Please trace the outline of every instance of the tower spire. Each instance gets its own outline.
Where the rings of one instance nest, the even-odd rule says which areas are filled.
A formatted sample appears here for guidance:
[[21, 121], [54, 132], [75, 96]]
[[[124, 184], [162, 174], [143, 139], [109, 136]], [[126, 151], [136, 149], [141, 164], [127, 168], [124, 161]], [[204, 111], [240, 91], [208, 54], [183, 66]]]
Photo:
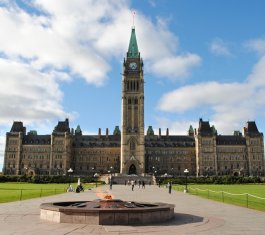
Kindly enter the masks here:
[[132, 28], [130, 40], [129, 46], [127, 54], [127, 58], [139, 58], [139, 54], [137, 42], [135, 30], [135, 29], [134, 25]]

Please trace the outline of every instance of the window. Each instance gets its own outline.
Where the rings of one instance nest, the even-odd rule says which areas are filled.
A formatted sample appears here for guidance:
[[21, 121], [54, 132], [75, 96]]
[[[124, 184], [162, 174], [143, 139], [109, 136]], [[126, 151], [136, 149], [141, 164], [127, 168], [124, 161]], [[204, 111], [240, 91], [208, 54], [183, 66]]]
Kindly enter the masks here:
[[131, 140], [130, 145], [130, 150], [135, 150], [136, 149], [136, 145], [134, 140]]

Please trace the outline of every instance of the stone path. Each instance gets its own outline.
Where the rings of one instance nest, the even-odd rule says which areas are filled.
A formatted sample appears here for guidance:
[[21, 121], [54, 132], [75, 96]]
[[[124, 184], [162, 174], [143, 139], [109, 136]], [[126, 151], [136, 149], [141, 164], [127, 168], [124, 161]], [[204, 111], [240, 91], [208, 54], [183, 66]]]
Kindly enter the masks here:
[[[170, 195], [166, 189], [147, 185], [145, 189], [138, 188], [138, 185], [132, 192], [130, 186], [114, 185], [111, 191], [107, 186], [100, 187], [79, 194], [75, 193], [68, 193], [47, 197], [16, 202], [0, 204], [0, 235], [13, 234], [41, 235], [44, 234], [54, 235], [69, 234], [74, 235], [97, 234], [152, 234], [156, 235], [161, 234], [175, 234], [218, 235], [265, 235], [265, 213], [249, 209], [221, 203], [174, 191]], [[161, 202], [175, 204], [175, 217], [172, 221], [161, 224], [142, 226], [108, 226], [76, 224], [60, 224], [43, 221], [39, 219], [39, 207], [41, 203], [46, 202], [84, 200], [93, 200], [108, 194], [112, 194], [113, 198], [132, 201]]]

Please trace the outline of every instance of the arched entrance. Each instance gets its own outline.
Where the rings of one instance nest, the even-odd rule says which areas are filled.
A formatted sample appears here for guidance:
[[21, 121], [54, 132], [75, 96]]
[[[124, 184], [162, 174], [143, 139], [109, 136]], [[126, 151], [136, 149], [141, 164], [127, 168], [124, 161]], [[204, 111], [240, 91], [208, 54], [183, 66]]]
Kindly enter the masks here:
[[132, 164], [129, 169], [129, 175], [135, 174], [136, 176], [136, 168], [134, 164]]

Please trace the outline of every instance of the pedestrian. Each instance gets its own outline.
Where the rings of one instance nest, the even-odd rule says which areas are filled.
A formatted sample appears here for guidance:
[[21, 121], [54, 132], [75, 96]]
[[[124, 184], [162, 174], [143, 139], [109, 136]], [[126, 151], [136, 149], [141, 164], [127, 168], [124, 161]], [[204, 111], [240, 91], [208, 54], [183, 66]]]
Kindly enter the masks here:
[[132, 191], [134, 191], [134, 185], [135, 183], [133, 179], [131, 182], [132, 187]]
[[171, 194], [172, 184], [171, 180], [169, 183], [169, 188], [168, 186], [169, 190], [169, 194]]
[[145, 188], [145, 181], [142, 181], [142, 188]]
[[112, 190], [112, 179], [110, 179], [110, 190]]
[[125, 187], [127, 183], [127, 182], [125, 179]]
[[139, 180], [138, 185], [140, 189], [141, 183], [141, 181]]

